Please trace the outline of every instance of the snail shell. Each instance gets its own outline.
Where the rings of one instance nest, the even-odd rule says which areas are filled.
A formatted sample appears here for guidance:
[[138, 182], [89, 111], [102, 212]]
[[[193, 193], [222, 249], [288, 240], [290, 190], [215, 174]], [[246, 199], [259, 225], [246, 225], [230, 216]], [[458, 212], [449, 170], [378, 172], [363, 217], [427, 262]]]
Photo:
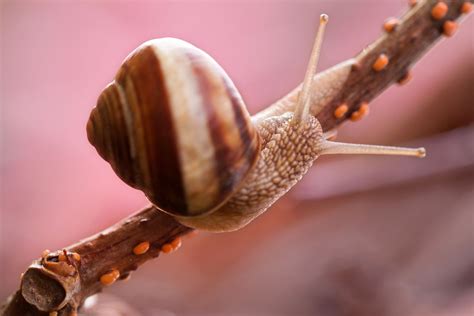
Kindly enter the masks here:
[[238, 91], [223, 69], [207, 54], [189, 43], [176, 39], [166, 38], [153, 40], [144, 43], [128, 56], [120, 68], [113, 82], [108, 85], [101, 94], [87, 124], [88, 139], [102, 157], [109, 162], [119, 177], [128, 184], [143, 191], [153, 204], [167, 213], [182, 216], [196, 216], [211, 212], [227, 201], [240, 186], [256, 162], [259, 152], [259, 137]]

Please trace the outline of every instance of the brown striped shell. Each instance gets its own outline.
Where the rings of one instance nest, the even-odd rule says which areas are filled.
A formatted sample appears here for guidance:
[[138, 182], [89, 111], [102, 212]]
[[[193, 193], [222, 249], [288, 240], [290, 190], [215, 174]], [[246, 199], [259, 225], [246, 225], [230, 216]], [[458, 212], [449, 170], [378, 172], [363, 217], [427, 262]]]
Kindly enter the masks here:
[[100, 96], [87, 125], [88, 138], [103, 158], [108, 161], [119, 177], [128, 184], [143, 191], [153, 204], [167, 213], [182, 216], [196, 216], [213, 211], [227, 200], [237, 190], [256, 162], [259, 152], [259, 137], [237, 89], [224, 71], [209, 55], [190, 44], [179, 39], [166, 38], [148, 41], [139, 47], [126, 58], [112, 83], [107, 86]]

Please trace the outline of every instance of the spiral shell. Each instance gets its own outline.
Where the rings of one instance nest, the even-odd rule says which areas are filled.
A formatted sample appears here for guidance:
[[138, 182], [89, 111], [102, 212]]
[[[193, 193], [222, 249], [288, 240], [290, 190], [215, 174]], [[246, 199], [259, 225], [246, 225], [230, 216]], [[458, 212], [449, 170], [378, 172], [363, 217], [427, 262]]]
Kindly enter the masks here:
[[106, 87], [100, 96], [87, 124], [88, 139], [102, 157], [109, 162], [119, 177], [128, 184], [143, 191], [153, 204], [165, 212], [181, 216], [195, 216], [211, 212], [227, 200], [239, 187], [256, 162], [259, 151], [259, 137], [237, 89], [222, 68], [206, 53], [186, 42], [176, 39], [167, 38], [147, 41], [128, 56], [117, 73], [115, 80]]

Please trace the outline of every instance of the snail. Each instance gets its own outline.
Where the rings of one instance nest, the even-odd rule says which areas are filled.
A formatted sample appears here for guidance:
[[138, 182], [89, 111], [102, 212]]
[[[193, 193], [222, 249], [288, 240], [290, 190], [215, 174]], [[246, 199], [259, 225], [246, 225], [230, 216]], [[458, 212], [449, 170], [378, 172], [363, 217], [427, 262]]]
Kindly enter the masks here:
[[346, 62], [315, 76], [327, 15], [321, 15], [319, 28], [303, 84], [285, 97], [254, 116], [250, 115], [235, 85], [218, 63], [206, 53], [189, 43], [175, 38], [154, 39], [142, 44], [126, 58], [114, 79], [102, 92], [87, 124], [88, 139], [121, 179], [131, 186], [141, 190], [158, 209], [173, 216], [184, 225], [197, 229], [218, 232], [232, 231], [242, 228], [266, 210], [300, 180], [319, 156], [327, 154], [386, 154], [424, 157], [424, 148], [411, 149], [407, 148], [339, 143], [329, 141], [332, 131], [324, 133], [316, 117], [323, 107], [342, 86], [351, 69], [351, 62]]

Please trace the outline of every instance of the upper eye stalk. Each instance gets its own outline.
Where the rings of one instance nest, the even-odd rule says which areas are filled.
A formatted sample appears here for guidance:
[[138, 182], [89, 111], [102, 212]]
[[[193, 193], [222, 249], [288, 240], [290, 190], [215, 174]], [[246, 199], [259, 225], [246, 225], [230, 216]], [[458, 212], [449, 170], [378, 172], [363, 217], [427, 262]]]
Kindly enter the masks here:
[[323, 13], [320, 17], [320, 21], [318, 30], [309, 61], [303, 83], [302, 89], [299, 93], [295, 109], [293, 119], [294, 124], [298, 124], [305, 121], [309, 115], [310, 99], [310, 94], [314, 77], [316, 73], [318, 63], [323, 39], [326, 26], [329, 20], [329, 16]]

